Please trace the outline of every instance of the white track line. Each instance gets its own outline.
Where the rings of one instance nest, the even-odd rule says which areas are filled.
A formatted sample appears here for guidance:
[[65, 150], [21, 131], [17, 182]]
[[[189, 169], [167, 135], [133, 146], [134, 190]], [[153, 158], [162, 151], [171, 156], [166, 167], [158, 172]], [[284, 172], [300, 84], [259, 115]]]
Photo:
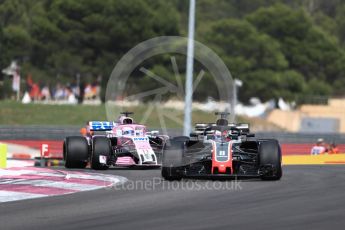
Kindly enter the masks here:
[[34, 167], [25, 168], [15, 167], [17, 168], [0, 169], [0, 202], [4, 202], [27, 199], [59, 195], [105, 188], [119, 183], [123, 183], [128, 180], [123, 177], [108, 175], [85, 172], [59, 170], [55, 170], [44, 168], [32, 168]]
[[17, 192], [3, 191], [0, 190], [0, 202], [6, 202], [19, 200], [30, 199], [36, 198], [47, 197], [47, 195], [39, 194], [33, 194]]

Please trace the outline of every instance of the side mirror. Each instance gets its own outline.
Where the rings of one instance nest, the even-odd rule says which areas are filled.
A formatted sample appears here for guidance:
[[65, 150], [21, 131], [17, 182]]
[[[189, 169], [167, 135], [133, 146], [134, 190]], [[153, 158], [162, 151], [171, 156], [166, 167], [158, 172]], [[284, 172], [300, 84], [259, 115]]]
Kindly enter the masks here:
[[159, 135], [159, 131], [155, 130], [154, 131], [146, 132], [146, 135], [156, 136]]

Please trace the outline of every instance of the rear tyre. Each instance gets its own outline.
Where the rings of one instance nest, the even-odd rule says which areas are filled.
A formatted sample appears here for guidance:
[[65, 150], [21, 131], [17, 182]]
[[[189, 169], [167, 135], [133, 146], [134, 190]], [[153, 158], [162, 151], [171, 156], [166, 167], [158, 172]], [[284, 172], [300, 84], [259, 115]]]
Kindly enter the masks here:
[[65, 163], [65, 167], [68, 168], [85, 168], [88, 162], [89, 152], [89, 148], [87, 140], [83, 137], [76, 136], [74, 137], [67, 137], [64, 142], [63, 145], [63, 155]]
[[280, 146], [277, 140], [271, 139], [272, 140], [267, 140], [260, 142], [259, 147], [260, 169], [265, 171], [264, 172], [264, 173], [261, 177], [262, 180], [278, 180], [282, 177], [282, 173], [281, 160], [282, 159]]
[[92, 139], [92, 145], [91, 164], [91, 168], [97, 170], [105, 170], [109, 168], [109, 166], [107, 163], [109, 160], [111, 156], [112, 151], [111, 144], [110, 140], [106, 137], [101, 136], [97, 136]]
[[162, 166], [161, 173], [162, 177], [166, 180], [172, 181], [175, 180], [181, 180], [183, 175], [182, 176], [183, 166], [183, 155], [185, 147], [185, 142], [183, 141], [171, 140], [170, 143], [166, 143], [163, 150]]

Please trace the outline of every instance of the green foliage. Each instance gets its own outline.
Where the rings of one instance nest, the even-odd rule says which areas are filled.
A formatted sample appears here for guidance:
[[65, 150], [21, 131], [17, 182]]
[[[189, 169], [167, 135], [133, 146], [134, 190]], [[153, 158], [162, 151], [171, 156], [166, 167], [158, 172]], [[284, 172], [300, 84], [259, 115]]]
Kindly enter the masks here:
[[273, 98], [283, 97], [289, 100], [294, 99], [294, 94], [304, 93], [304, 78], [298, 73], [288, 69], [289, 64], [280, 46], [279, 42], [268, 35], [264, 33], [259, 32], [253, 25], [246, 21], [235, 19], [226, 19], [218, 22], [212, 26], [207, 36], [208, 41], [214, 44], [215, 48], [220, 54], [234, 76], [244, 81], [244, 85], [240, 92], [241, 99], [245, 101], [257, 94], [261, 99], [266, 100]]
[[343, 46], [345, 45], [345, 4], [343, 4], [337, 9], [336, 18], [335, 16], [335, 21], [337, 25], [337, 31], [336, 31], [340, 41]]
[[[139, 42], [156, 36], [178, 34], [178, 15], [170, 3], [161, 0], [157, 1], [115, 0], [100, 1], [88, 0], [83, 1], [75, 0], [41, 0], [33, 2], [21, 0], [2, 0], [0, 4], [1, 30], [4, 36], [0, 36], [2, 47], [6, 47], [7, 52], [1, 53], [0, 57], [8, 63], [1, 63], [2, 68], [8, 65], [10, 60], [17, 59], [25, 67], [24, 72], [34, 69], [42, 69], [47, 77], [53, 78], [58, 75], [65, 76], [65, 80], [71, 81], [79, 73], [82, 77], [103, 75], [108, 76], [117, 60], [126, 52]], [[34, 76], [35, 79], [42, 76]]]
[[226, 19], [218, 22], [212, 26], [207, 36], [208, 41], [216, 46], [217, 51], [221, 54], [232, 73], [236, 76], [242, 72], [258, 69], [268, 69], [277, 70], [286, 68], [288, 64], [284, 56], [280, 50], [280, 44], [265, 34], [259, 33], [254, 26], [252, 26], [249, 22], [233, 19]]
[[247, 100], [254, 95], [258, 95], [263, 100], [268, 100], [274, 98], [278, 99], [280, 97], [290, 101], [294, 100], [305, 93], [307, 89], [307, 85], [302, 75], [297, 72], [290, 70], [286, 71], [259, 70], [246, 73], [243, 78], [244, 81], [243, 90], [241, 90], [242, 97]]
[[330, 86], [322, 82], [315, 78], [313, 79], [311, 79], [308, 83], [309, 87], [308, 88], [308, 94], [310, 95], [314, 95], [325, 96], [330, 95], [330, 94], [332, 90]]
[[[331, 96], [330, 95], [344, 96], [345, 76], [345, 4], [339, 0], [302, 0], [197, 0], [196, 39], [215, 50], [222, 58], [234, 77], [243, 80], [244, 84], [239, 93], [240, 100], [246, 102], [251, 97], [256, 96], [263, 100], [280, 97], [292, 101], [307, 95]], [[35, 1], [17, 0], [0, 0], [0, 69], [7, 67], [11, 60], [17, 59], [22, 67], [22, 76], [32, 72], [34, 80], [54, 83], [58, 81], [72, 82], [79, 73], [83, 79], [92, 79], [99, 75], [104, 76], [103, 87], [116, 62], [130, 49], [140, 42], [156, 36], [171, 35], [187, 35], [188, 1], [170, 0], [106, 0], [102, 1], [88, 0], [39, 0]], [[169, 57], [163, 57], [150, 60], [145, 67], [167, 80], [174, 82], [175, 78]], [[135, 83], [129, 91], [133, 93], [152, 89], [161, 85], [136, 70], [133, 74]], [[208, 94], [216, 98], [215, 92], [208, 93], [213, 81], [207, 72], [193, 97], [198, 100], [205, 100]], [[186, 59], [178, 57], [180, 75], [184, 81], [185, 69], [180, 64], [184, 65]], [[197, 62], [195, 75], [203, 68]]]
[[[248, 20], [257, 27], [259, 31], [265, 32], [280, 42], [285, 56], [289, 63], [289, 68], [301, 73], [307, 80], [311, 80], [309, 83], [309, 88], [317, 87], [319, 90], [314, 91], [311, 89], [313, 93], [325, 95], [330, 95], [331, 91], [327, 89], [331, 82], [344, 76], [345, 72], [343, 66], [345, 54], [343, 49], [339, 49], [339, 45], [336, 39], [328, 34], [319, 27], [314, 26], [311, 19], [303, 9], [298, 10], [294, 10], [284, 5], [279, 4], [265, 9], [260, 9], [247, 17]], [[326, 82], [327, 87], [320, 88], [313, 83], [316, 79], [320, 82]]]

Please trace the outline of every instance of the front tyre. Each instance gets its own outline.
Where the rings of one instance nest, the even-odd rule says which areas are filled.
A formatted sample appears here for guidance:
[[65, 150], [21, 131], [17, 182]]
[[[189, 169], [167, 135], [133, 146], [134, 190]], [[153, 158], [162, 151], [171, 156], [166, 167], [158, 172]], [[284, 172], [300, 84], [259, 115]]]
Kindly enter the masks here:
[[264, 180], [278, 180], [282, 177], [282, 173], [281, 158], [282, 160], [281, 150], [280, 146], [277, 140], [271, 139], [272, 140], [268, 140], [260, 141], [259, 146], [260, 171], [261, 170], [262, 172], [261, 179]]
[[91, 168], [97, 170], [105, 170], [109, 168], [109, 166], [107, 163], [109, 160], [111, 156], [112, 151], [111, 144], [110, 140], [106, 137], [101, 136], [97, 136], [92, 139], [92, 145], [91, 164]]
[[63, 145], [63, 155], [65, 163], [65, 167], [68, 168], [85, 168], [88, 162], [89, 152], [89, 148], [87, 140], [83, 137], [76, 136], [74, 137], [67, 137], [64, 142]]
[[163, 154], [162, 165], [161, 174], [164, 179], [167, 180], [171, 181], [176, 180], [181, 180], [183, 175], [182, 176], [183, 166], [183, 155], [185, 146], [185, 142], [183, 141], [175, 140], [171, 140], [170, 143], [166, 143], [163, 150]]

